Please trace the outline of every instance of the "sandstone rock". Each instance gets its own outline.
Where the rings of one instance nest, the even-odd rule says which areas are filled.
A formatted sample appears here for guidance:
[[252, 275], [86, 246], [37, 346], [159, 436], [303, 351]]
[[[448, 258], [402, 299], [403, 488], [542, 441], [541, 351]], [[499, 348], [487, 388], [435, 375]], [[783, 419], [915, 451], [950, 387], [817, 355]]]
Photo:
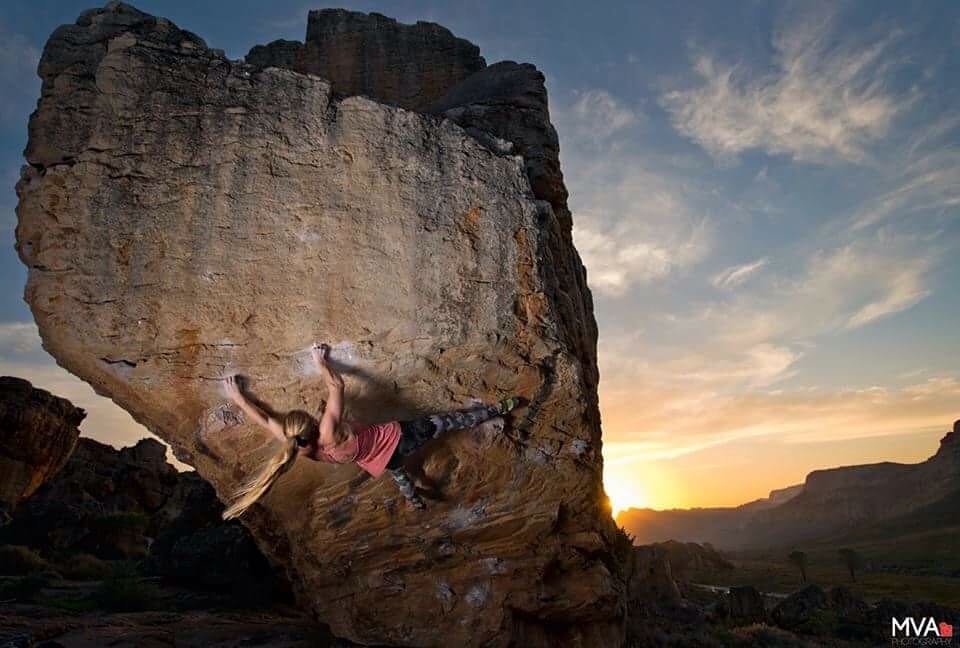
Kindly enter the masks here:
[[258, 549], [248, 531], [236, 521], [225, 522], [220, 518], [224, 507], [218, 500], [212, 487], [193, 472], [181, 474], [175, 491], [155, 517], [165, 520], [158, 527], [160, 532], [150, 546], [149, 570], [171, 582], [185, 586], [229, 593], [249, 601], [269, 601], [279, 597], [289, 596], [288, 589]]
[[829, 607], [837, 612], [845, 621], [853, 623], [862, 623], [866, 622], [870, 613], [870, 606], [862, 599], [852, 592], [849, 588], [842, 586], [837, 586], [827, 591], [827, 599]]
[[670, 563], [673, 576], [677, 581], [689, 581], [689, 570], [731, 570], [735, 567], [712, 546], [708, 543], [701, 545], [697, 543], [685, 543], [673, 541], [663, 542], [652, 545], [663, 549]]
[[35, 388], [28, 381], [13, 377], [0, 377], [0, 519], [5, 519], [20, 500], [30, 496], [38, 487], [61, 469], [73, 450], [80, 433], [78, 427], [85, 417], [85, 412], [65, 399], [55, 396], [44, 390]]
[[[188, 32], [118, 2], [55, 31], [41, 58], [42, 98], [31, 120], [28, 162], [18, 186], [18, 251], [30, 270], [26, 293], [46, 347], [60, 362], [165, 440], [224, 496], [254, 469], [270, 441], [224, 401], [219, 385], [223, 375], [244, 373], [252, 394], [280, 410], [317, 407], [323, 393], [309, 366], [307, 347], [316, 340], [334, 343], [333, 360], [345, 373], [351, 417], [363, 421], [386, 420], [519, 393], [531, 401], [501, 434], [491, 428], [459, 433], [426, 449], [416, 463], [443, 496], [422, 513], [406, 506], [389, 480], [368, 480], [355, 468], [299, 462], [245, 519], [262, 549], [291, 579], [300, 599], [340, 637], [396, 645], [618, 645], [623, 639], [626, 577], [613, 554], [616, 532], [603, 491], [600, 426], [597, 404], [596, 329], [585, 274], [571, 239], [569, 218], [533, 189], [527, 160], [489, 147], [490, 138], [448, 120], [387, 105], [394, 103], [425, 110], [483, 65], [476, 52], [431, 26], [406, 28], [376, 16], [313, 14], [309, 39], [320, 43], [332, 82], [293, 70], [230, 61]], [[297, 48], [273, 46], [290, 60]], [[532, 138], [517, 150], [534, 151]]]
[[673, 575], [668, 551], [664, 547], [657, 545], [637, 546], [634, 550], [634, 558], [635, 562], [630, 583], [631, 605], [643, 607], [662, 607], [677, 606], [681, 604], [682, 597]]
[[21, 505], [3, 535], [7, 542], [28, 545], [48, 554], [90, 553], [104, 559], [115, 559], [146, 556], [149, 538], [155, 536], [165, 519], [153, 519], [175, 491], [180, 474], [165, 460], [166, 448], [154, 439], [145, 439], [130, 447], [118, 450], [88, 438], [82, 438], [64, 468]]
[[447, 29], [434, 23], [424, 22], [407, 25], [377, 13], [369, 14], [341, 9], [323, 9], [309, 12], [305, 43], [283, 40], [252, 48], [245, 59], [258, 69], [275, 66], [316, 75], [330, 81], [333, 92], [342, 95], [363, 95], [412, 110], [422, 111], [443, 96], [453, 85], [484, 68], [485, 63], [476, 45], [456, 37]]
[[514, 145], [514, 152], [523, 156], [525, 167], [534, 194], [539, 198], [549, 201], [558, 214], [563, 213], [562, 220], [569, 220], [569, 213], [566, 209], [567, 194], [560, 169], [558, 136], [550, 121], [544, 75], [532, 65], [505, 61], [486, 67], [454, 86], [440, 99], [429, 107], [429, 111], [446, 116], [470, 131], [491, 134]]
[[766, 618], [766, 611], [764, 601], [760, 592], [754, 586], [736, 586], [730, 588], [729, 593], [722, 599], [722, 615], [724, 619], [737, 625], [744, 625], [752, 623], [762, 623]]

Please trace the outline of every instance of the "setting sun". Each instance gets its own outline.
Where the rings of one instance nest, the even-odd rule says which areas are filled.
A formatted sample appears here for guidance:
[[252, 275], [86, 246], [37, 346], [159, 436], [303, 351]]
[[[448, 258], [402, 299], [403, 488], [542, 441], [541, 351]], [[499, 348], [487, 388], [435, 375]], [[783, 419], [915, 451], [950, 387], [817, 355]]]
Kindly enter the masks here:
[[610, 501], [613, 516], [628, 508], [641, 508], [649, 506], [646, 489], [630, 475], [625, 474], [618, 470], [622, 466], [608, 466], [604, 472], [604, 485], [605, 491]]

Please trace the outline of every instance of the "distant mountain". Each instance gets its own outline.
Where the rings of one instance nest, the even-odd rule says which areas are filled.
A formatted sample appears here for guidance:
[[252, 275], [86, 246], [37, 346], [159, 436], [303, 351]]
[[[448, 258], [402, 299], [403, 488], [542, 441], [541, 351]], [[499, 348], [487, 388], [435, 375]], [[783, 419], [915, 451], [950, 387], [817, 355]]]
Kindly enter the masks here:
[[641, 544], [676, 540], [687, 542], [706, 542], [726, 550], [771, 547], [852, 534], [880, 528], [884, 522], [934, 526], [947, 523], [939, 511], [955, 511], [960, 497], [960, 421], [956, 421], [953, 431], [942, 439], [937, 453], [919, 464], [879, 463], [820, 470], [810, 473], [803, 484], [770, 492], [770, 497], [736, 507], [668, 510], [629, 509], [619, 515], [616, 521]]

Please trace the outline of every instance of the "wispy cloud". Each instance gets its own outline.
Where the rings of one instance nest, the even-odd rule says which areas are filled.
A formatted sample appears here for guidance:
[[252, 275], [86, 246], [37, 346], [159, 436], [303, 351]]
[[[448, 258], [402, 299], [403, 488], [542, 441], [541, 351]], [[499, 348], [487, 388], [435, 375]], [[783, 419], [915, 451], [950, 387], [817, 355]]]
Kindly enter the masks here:
[[954, 217], [960, 214], [960, 150], [938, 143], [941, 148], [935, 148], [901, 166], [897, 166], [893, 171], [892, 187], [868, 202], [853, 215], [851, 230], [855, 231], [920, 214], [931, 214], [935, 217], [946, 214]]
[[956, 416], [956, 403], [960, 393], [960, 383], [955, 375], [944, 375], [903, 387], [873, 386], [836, 390], [756, 390], [731, 394], [664, 386], [645, 381], [614, 389], [606, 389], [600, 394], [604, 417], [606, 461], [615, 464], [673, 458], [739, 440], [763, 438], [794, 443], [811, 443], [913, 433], [928, 429], [947, 430]]
[[693, 68], [700, 82], [692, 87], [663, 93], [659, 101], [670, 114], [675, 128], [719, 158], [729, 158], [751, 149], [789, 156], [801, 161], [864, 160], [868, 144], [886, 135], [896, 117], [917, 97], [895, 93], [886, 83], [895, 63], [887, 55], [900, 34], [896, 31], [866, 43], [838, 37], [834, 17], [829, 11], [788, 20], [773, 38], [775, 72], [757, 74], [746, 63], [726, 64], [705, 53], [697, 56]]
[[571, 205], [576, 214], [574, 237], [588, 272], [588, 280], [594, 290], [611, 297], [622, 297], [635, 287], [662, 280], [692, 267], [704, 259], [711, 247], [713, 234], [700, 189], [678, 177], [665, 172], [657, 163], [623, 144], [625, 132], [645, 120], [640, 111], [618, 100], [605, 90], [592, 89], [575, 93], [572, 101], [555, 109], [555, 119], [563, 139], [561, 149], [564, 169], [571, 191]]
[[41, 349], [41, 343], [35, 322], [1, 322], [0, 327], [0, 356], [8, 356], [33, 352]]
[[603, 138], [608, 137], [621, 130], [637, 123], [638, 119], [637, 113], [626, 106], [605, 90], [599, 89], [591, 89], [579, 93], [571, 108], [572, 113], [576, 116], [578, 126], [588, 135]]
[[832, 333], [862, 327], [882, 318], [907, 310], [931, 294], [931, 269], [942, 252], [923, 238], [881, 232], [840, 246], [818, 248], [809, 254], [801, 271], [772, 274], [748, 292], [708, 303], [690, 316], [690, 320], [679, 319], [681, 324], [707, 331], [704, 339], [743, 348], [762, 343], [804, 343]]
[[715, 287], [723, 289], [732, 289], [744, 283], [753, 275], [767, 265], [769, 259], [765, 258], [761, 258], [752, 262], [727, 268], [711, 278], [711, 282]]
[[625, 295], [633, 286], [647, 284], [665, 278], [672, 273], [695, 264], [703, 258], [709, 246], [709, 235], [705, 221], [694, 221], [673, 230], [656, 232], [650, 228], [627, 222], [604, 231], [593, 229], [591, 224], [577, 225], [574, 230], [574, 238], [589, 273], [588, 279], [591, 286], [602, 293], [615, 297]]

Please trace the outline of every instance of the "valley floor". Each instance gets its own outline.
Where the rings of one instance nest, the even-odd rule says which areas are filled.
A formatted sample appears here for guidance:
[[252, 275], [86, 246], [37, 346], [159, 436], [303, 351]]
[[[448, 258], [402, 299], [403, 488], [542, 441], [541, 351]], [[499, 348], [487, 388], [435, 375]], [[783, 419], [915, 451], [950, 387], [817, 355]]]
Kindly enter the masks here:
[[[833, 542], [795, 547], [808, 553], [807, 581], [825, 588], [841, 585], [846, 586], [868, 601], [887, 597], [911, 601], [929, 601], [953, 608], [960, 607], [960, 525], [905, 535], [893, 538], [852, 540], [848, 542]], [[721, 586], [752, 585], [764, 593], [787, 594], [802, 586], [799, 569], [786, 559], [792, 548], [778, 550], [747, 551], [724, 554], [736, 565], [732, 570], [690, 569], [689, 578], [691, 582]], [[863, 559], [863, 567], [857, 571], [856, 582], [852, 582], [849, 573], [839, 557], [838, 550], [842, 547], [855, 549]]]

